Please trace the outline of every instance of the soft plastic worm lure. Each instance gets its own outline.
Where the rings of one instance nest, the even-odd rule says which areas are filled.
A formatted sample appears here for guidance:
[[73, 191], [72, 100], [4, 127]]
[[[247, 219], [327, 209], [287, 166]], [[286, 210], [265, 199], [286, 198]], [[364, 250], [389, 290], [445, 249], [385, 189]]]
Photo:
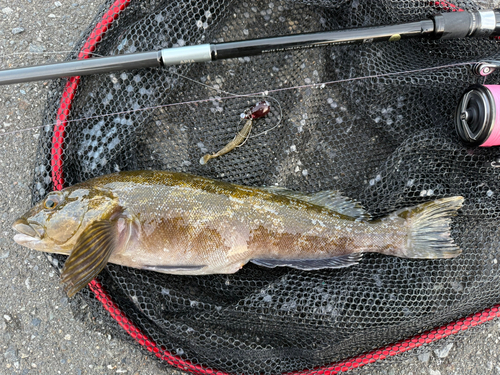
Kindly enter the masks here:
[[253, 120], [263, 117], [269, 113], [270, 109], [270, 105], [268, 101], [261, 101], [254, 106], [247, 110], [242, 114], [242, 118], [247, 120], [243, 127], [231, 141], [223, 148], [217, 152], [213, 154], [207, 154], [203, 156], [200, 160], [200, 164], [205, 165], [210, 159], [218, 157], [227, 153], [233, 149], [241, 145], [245, 141], [249, 134], [252, 128]]

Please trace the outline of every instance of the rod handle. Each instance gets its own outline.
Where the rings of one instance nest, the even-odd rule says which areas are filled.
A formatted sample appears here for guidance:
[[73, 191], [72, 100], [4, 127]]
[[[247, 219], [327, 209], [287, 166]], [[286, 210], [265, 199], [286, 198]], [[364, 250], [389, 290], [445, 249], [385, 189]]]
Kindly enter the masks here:
[[469, 12], [468, 11], [443, 13], [439, 14], [433, 16], [435, 27], [434, 34], [434, 38], [439, 39], [458, 39], [468, 37], [475, 37], [479, 38], [500, 35], [500, 10], [479, 10], [481, 11]]

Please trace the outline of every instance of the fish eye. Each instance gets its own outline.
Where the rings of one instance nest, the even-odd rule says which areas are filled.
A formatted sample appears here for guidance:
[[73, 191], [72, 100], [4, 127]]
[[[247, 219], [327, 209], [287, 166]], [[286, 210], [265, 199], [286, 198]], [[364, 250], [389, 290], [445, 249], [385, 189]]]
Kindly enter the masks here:
[[56, 208], [59, 203], [59, 198], [57, 195], [54, 195], [47, 197], [45, 201], [44, 202], [44, 207], [47, 209], [51, 210], [55, 208]]

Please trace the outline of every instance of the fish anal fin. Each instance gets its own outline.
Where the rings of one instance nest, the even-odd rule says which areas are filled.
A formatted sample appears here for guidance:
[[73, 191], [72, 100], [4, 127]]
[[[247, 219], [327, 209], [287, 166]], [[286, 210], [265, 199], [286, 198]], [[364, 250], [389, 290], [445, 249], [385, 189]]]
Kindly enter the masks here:
[[74, 248], [65, 263], [61, 275], [61, 280], [69, 297], [73, 296], [84, 287], [96, 276], [100, 273], [107, 263], [110, 256], [117, 247], [125, 245], [129, 236], [123, 231], [120, 233], [117, 227], [117, 221], [101, 220], [92, 223], [79, 237]]
[[362, 253], [354, 253], [352, 254], [342, 255], [335, 257], [323, 259], [252, 259], [251, 262], [257, 265], [269, 268], [284, 267], [284, 266], [302, 270], [316, 270], [328, 268], [343, 268], [358, 264], [362, 257]]
[[286, 196], [290, 198], [297, 199], [320, 206], [325, 207], [342, 215], [348, 216], [360, 220], [370, 220], [371, 217], [358, 202], [350, 198], [343, 196], [341, 192], [332, 190], [326, 190], [315, 193], [306, 194], [306, 193], [297, 192], [281, 187], [265, 187], [263, 189], [271, 193]]
[[163, 265], [143, 265], [142, 264], [141, 269], [163, 273], [184, 272], [189, 273], [198, 271], [206, 267], [206, 265], [167, 265], [169, 266]]

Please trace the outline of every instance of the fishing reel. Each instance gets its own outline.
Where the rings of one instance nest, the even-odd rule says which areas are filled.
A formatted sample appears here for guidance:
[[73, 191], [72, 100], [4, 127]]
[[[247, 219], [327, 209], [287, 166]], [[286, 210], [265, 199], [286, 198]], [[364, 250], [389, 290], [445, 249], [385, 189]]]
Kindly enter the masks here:
[[[456, 130], [461, 139], [469, 146], [491, 147], [500, 145], [500, 85], [485, 85], [475, 84], [467, 88], [459, 103], [455, 113], [455, 124]], [[500, 67], [500, 61], [486, 61], [476, 64], [473, 68], [474, 73], [480, 76], [486, 76], [490, 74]]]

